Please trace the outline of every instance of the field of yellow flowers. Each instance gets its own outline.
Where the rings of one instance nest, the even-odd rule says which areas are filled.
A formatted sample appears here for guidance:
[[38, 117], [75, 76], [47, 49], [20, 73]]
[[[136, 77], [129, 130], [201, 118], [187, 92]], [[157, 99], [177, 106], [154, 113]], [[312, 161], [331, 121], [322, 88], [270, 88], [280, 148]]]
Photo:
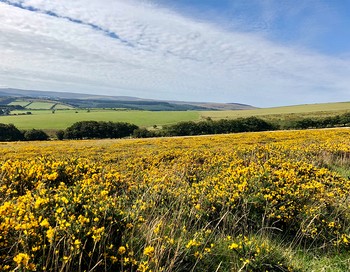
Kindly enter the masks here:
[[196, 137], [114, 140], [64, 141], [0, 143], [0, 271], [233, 271], [348, 271], [350, 267], [350, 179], [350, 129], [345, 129], [317, 130], [253, 133]]

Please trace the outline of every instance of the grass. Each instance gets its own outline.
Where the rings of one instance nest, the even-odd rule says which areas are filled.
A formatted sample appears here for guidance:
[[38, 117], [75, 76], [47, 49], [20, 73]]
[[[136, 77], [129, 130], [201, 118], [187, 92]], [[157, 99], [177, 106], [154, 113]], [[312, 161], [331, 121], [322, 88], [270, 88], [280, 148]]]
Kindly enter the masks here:
[[[20, 129], [46, 129], [51, 130], [60, 129], [64, 129], [76, 122], [91, 120], [101, 121], [124, 122], [133, 123], [139, 126], [146, 127], [150, 127], [154, 125], [161, 126], [189, 120], [199, 120], [199, 112], [194, 111], [168, 112], [132, 111], [99, 110], [90, 110], [90, 113], [86, 110], [58, 110], [53, 114], [51, 110], [33, 110], [31, 115], [1, 116], [0, 119], [0, 123], [13, 124]], [[13, 113], [21, 113], [17, 111]]]
[[8, 104], [9, 105], [14, 105], [12, 106], [17, 105], [24, 107], [31, 103], [32, 102], [21, 100], [18, 100], [14, 101]]
[[43, 110], [47, 109], [51, 109], [56, 103], [50, 102], [44, 102], [37, 101], [33, 102], [25, 108], [30, 109], [43, 109]]
[[207, 111], [201, 112], [202, 119], [209, 117], [213, 119], [230, 119], [244, 117], [254, 116], [267, 117], [268, 119], [272, 119], [290, 117], [297, 117], [304, 116], [311, 117], [318, 116], [320, 117], [325, 116], [329, 116], [350, 111], [350, 102], [342, 102], [338, 103], [313, 104], [307, 105], [300, 105], [280, 107], [268, 108], [255, 109], [251, 110], [233, 111]]
[[300, 258], [299, 262], [304, 271], [313, 271], [336, 272], [340, 272], [349, 271], [350, 266], [350, 262], [349, 255], [344, 253], [340, 254], [335, 254], [332, 256], [322, 256], [321, 253], [318, 257], [313, 254], [305, 254], [305, 252], [301, 254], [300, 255], [299, 259]]
[[54, 108], [56, 110], [72, 109], [73, 109], [73, 107], [69, 105], [61, 104], [56, 104]]

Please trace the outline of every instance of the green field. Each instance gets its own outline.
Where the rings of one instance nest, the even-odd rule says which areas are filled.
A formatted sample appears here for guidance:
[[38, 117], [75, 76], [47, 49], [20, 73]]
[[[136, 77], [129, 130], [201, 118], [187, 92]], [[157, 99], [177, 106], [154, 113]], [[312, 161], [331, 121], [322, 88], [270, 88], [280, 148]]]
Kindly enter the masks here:
[[[257, 116], [269, 120], [291, 120], [304, 117], [319, 117], [332, 116], [350, 111], [350, 102], [345, 102], [341, 103], [334, 103], [320, 104], [304, 105], [248, 110], [222, 111], [147, 111], [90, 109], [92, 110], [80, 109], [60, 110], [59, 107], [66, 107], [62, 103], [55, 106], [56, 111], [52, 114], [52, 110], [30, 110], [31, 115], [25, 115], [26, 111], [13, 111], [12, 114], [19, 114], [8, 116], [0, 116], [0, 123], [13, 124], [20, 129], [36, 129], [53, 130], [64, 129], [76, 122], [92, 120], [99, 121], [126, 122], [135, 124], [142, 127], [151, 127], [155, 125], [159, 127], [183, 121], [198, 121], [203, 120], [209, 117], [214, 120], [223, 119], [233, 119], [242, 117]], [[39, 108], [50, 108], [54, 103], [34, 102], [30, 106], [35, 105]]]
[[280, 107], [268, 108], [264, 108], [251, 110], [229, 111], [208, 111], [200, 112], [203, 118], [209, 117], [213, 119], [232, 119], [241, 117], [258, 116], [264, 117], [268, 117], [268, 119], [281, 118], [288, 116], [290, 117], [291, 115], [297, 117], [305, 116], [310, 117], [317, 117], [334, 115], [350, 111], [350, 102], [340, 102], [338, 103], [310, 104], [311, 105], [300, 105]]
[[55, 110], [68, 109], [73, 109], [73, 107], [69, 105], [61, 104], [56, 104], [54, 108]]
[[25, 108], [29, 109], [50, 109], [57, 103], [49, 102], [33, 102]]
[[32, 102], [20, 100], [15, 100], [17, 101], [14, 101], [8, 104], [9, 105], [14, 106], [16, 105], [20, 106], [25, 107]]
[[[155, 125], [159, 126], [166, 125], [189, 120], [199, 120], [200, 116], [199, 112], [195, 111], [187, 111], [173, 112], [169, 111], [163, 112], [139, 111], [127, 111], [105, 110], [90, 110], [90, 113], [86, 110], [58, 110], [54, 113], [50, 110], [33, 110], [31, 115], [0, 116], [0, 123], [13, 124], [20, 129], [51, 129], [55, 130], [60, 129], [64, 129], [76, 122], [81, 121], [93, 120], [98, 121], [126, 122], [135, 124], [139, 126], [148, 127]], [[21, 111], [16, 111], [12, 113], [21, 113]]]

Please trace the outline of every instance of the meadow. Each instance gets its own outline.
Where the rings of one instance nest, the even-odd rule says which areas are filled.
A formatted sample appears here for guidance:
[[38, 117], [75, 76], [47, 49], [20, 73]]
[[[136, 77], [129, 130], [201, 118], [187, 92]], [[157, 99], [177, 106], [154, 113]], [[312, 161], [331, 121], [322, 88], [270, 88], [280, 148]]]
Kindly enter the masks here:
[[[73, 109], [75, 110], [56, 110], [54, 114], [51, 110], [31, 110], [31, 115], [22, 115], [0, 116], [0, 123], [13, 124], [20, 129], [29, 129], [36, 128], [34, 129], [53, 130], [64, 129], [77, 122], [90, 120], [99, 121], [124, 122], [132, 123], [144, 127], [151, 127], [155, 125], [159, 126], [177, 123], [182, 121], [199, 120], [199, 112], [193, 111], [180, 111], [176, 112], [170, 111], [142, 111], [93, 109], [89, 110]], [[21, 113], [23, 111], [13, 111], [17, 114]]]
[[[58, 104], [55, 107], [55, 114], [50, 110], [44, 110], [43, 107], [50, 107], [50, 104], [39, 104], [45, 102], [35, 102], [39, 110], [31, 109], [20, 111], [11, 112], [19, 115], [5, 116], [0, 116], [0, 123], [13, 124], [20, 129], [42, 129], [47, 131], [65, 129], [75, 123], [81, 121], [86, 121], [90, 120], [99, 121], [126, 122], [135, 124], [141, 127], [151, 128], [155, 125], [160, 127], [177, 123], [184, 121], [198, 121], [205, 120], [209, 118], [213, 120], [226, 119], [234, 119], [244, 117], [256, 116], [264, 119], [268, 121], [281, 122], [294, 120], [307, 117], [314, 118], [332, 116], [350, 111], [350, 102], [291, 106], [274, 108], [265, 108], [250, 110], [220, 111], [145, 111], [116, 109], [65, 109], [66, 105]], [[27, 110], [31, 112], [31, 115], [26, 115]]]
[[339, 102], [337, 103], [324, 103], [316, 104], [298, 105], [278, 107], [268, 108], [264, 108], [248, 110], [234, 111], [214, 111], [204, 112], [201, 114], [203, 118], [211, 117], [213, 120], [224, 119], [231, 119], [235, 118], [255, 116], [259, 117], [263, 117], [268, 120], [284, 119], [288, 119], [293, 120], [302, 117], [308, 117], [308, 118], [332, 116], [350, 111], [350, 102]]
[[336, 129], [268, 132], [210, 136], [119, 140], [96, 140], [0, 143], [0, 270], [37, 271], [350, 271], [350, 202], [349, 198], [350, 180], [350, 129]]

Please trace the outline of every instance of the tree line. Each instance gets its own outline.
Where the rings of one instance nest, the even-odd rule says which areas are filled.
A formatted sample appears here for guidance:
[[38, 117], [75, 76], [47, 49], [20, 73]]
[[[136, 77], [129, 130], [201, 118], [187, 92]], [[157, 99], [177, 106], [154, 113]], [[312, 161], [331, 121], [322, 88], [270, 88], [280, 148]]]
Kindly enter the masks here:
[[140, 127], [133, 124], [122, 122], [86, 121], [81, 121], [75, 123], [69, 127], [65, 130], [61, 130], [56, 133], [57, 138], [61, 140], [64, 139], [91, 139], [114, 138], [122, 138], [127, 137], [133, 135], [134, 131]]
[[[333, 127], [350, 126], [350, 112], [344, 114], [331, 117], [317, 118], [304, 118], [285, 123], [281, 125], [273, 122], [254, 117], [241, 118], [229, 120], [223, 119], [216, 121], [209, 119], [200, 122], [186, 121], [166, 126], [161, 129], [155, 130], [150, 130], [145, 128], [141, 128], [134, 124], [123, 122], [83, 121], [75, 123], [66, 129], [57, 131], [56, 136], [58, 140], [69, 139], [92, 139], [115, 138], [123, 138], [127, 137], [142, 138], [173, 136], [187, 136], [232, 133], [291, 129], [328, 128]], [[0, 124], [0, 141], [19, 141], [48, 140], [49, 136], [44, 131], [34, 129], [25, 131], [21, 131], [11, 124]]]
[[350, 124], [350, 112], [339, 115], [320, 118], [305, 118], [293, 121], [288, 124], [287, 124], [282, 128], [291, 129], [298, 129], [319, 128], [325, 128], [340, 127], [349, 126]]
[[11, 111], [16, 110], [23, 110], [26, 109], [22, 106], [18, 105], [8, 105], [0, 104], [0, 115], [10, 115]]
[[33, 130], [24, 130], [22, 131], [20, 130], [12, 124], [1, 124], [0, 122], [0, 141], [29, 141], [44, 140], [48, 140], [49, 138], [48, 134], [41, 130], [31, 129]]
[[214, 121], [210, 119], [203, 121], [198, 122], [188, 121], [182, 122], [169, 126], [165, 127], [163, 132], [165, 136], [178, 136], [197, 135], [216, 134], [235, 133], [244, 132], [263, 131], [272, 130], [276, 129], [273, 124], [266, 121], [262, 119], [255, 117], [250, 117], [246, 118], [242, 118], [229, 120], [225, 119]]

